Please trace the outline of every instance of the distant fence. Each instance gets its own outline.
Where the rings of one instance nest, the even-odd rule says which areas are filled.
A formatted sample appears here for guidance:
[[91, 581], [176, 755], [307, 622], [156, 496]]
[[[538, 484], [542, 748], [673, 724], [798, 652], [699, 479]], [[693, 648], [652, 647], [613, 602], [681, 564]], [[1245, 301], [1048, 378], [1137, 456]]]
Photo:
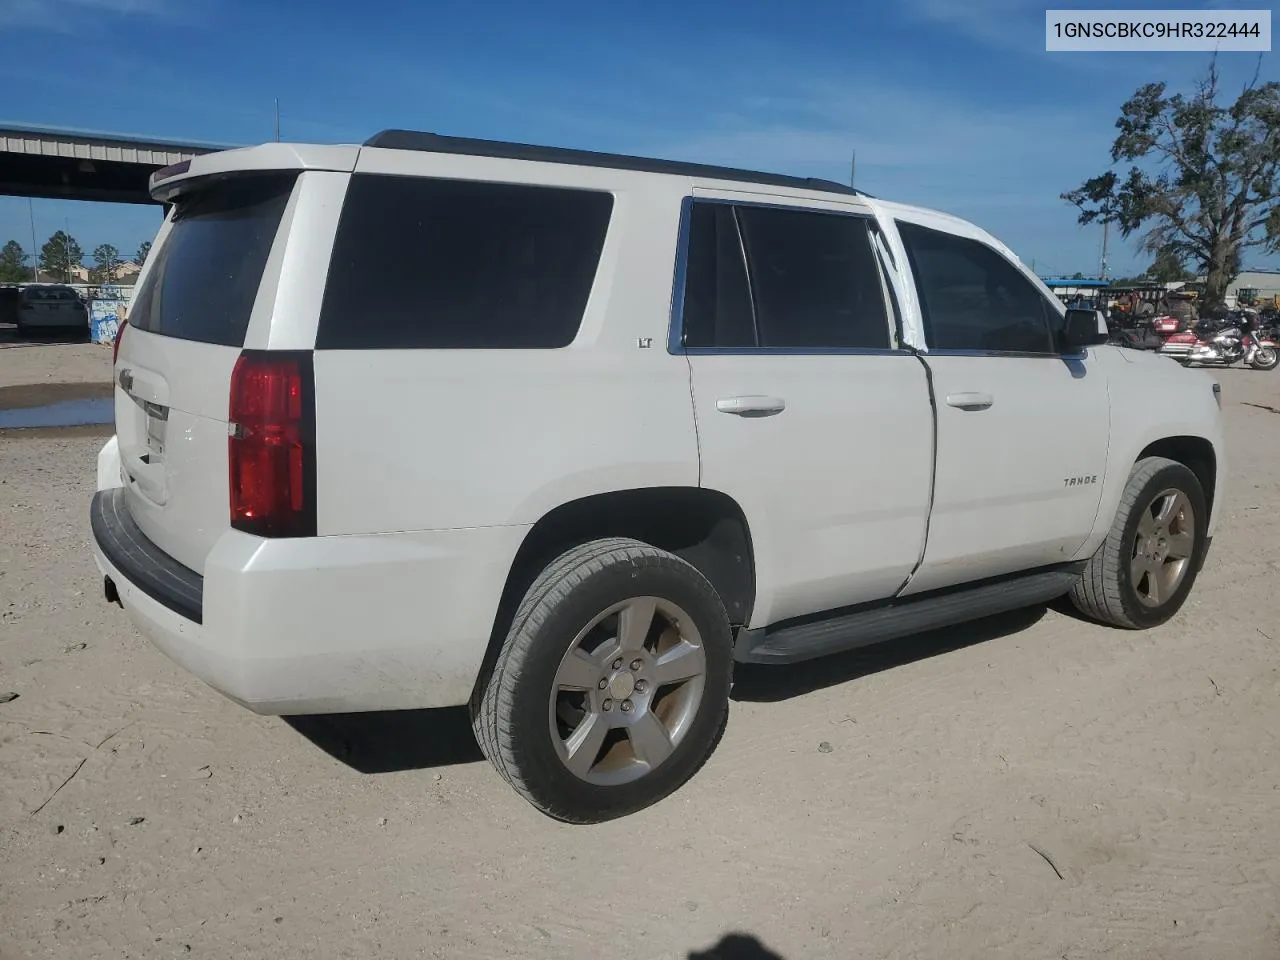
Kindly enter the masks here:
[[90, 287], [84, 292], [89, 309], [92, 342], [108, 344], [113, 343], [121, 321], [127, 313], [134, 291], [133, 286], [121, 286], [110, 284]]

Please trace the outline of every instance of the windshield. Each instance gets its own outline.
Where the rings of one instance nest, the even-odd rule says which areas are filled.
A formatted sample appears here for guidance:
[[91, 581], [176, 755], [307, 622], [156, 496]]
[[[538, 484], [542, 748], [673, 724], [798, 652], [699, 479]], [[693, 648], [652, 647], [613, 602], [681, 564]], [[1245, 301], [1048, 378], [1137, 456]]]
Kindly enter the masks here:
[[47, 303], [60, 302], [75, 302], [79, 299], [74, 290], [63, 288], [28, 288], [23, 291], [24, 299], [29, 302], [43, 302]]

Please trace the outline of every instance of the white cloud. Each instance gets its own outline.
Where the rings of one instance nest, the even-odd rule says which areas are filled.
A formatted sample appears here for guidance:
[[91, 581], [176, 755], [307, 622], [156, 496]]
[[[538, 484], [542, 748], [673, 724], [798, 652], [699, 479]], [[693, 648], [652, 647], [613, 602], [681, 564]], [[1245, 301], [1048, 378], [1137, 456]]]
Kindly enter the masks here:
[[[1012, 197], [1025, 188], [1030, 195], [1044, 191], [1036, 185], [1060, 176], [1067, 180], [1060, 189], [1075, 185], [1075, 157], [1103, 159], [1110, 134], [1104, 129], [1088, 140], [1078, 134], [1089, 127], [1086, 117], [1072, 117], [1069, 111], [1048, 112], [1038, 105], [1018, 108], [961, 102], [941, 95], [876, 84], [853, 78], [811, 80], [802, 86], [793, 85], [784, 95], [744, 102], [741, 114], [723, 116], [695, 134], [668, 138], [659, 147], [664, 155], [729, 165], [756, 166], [776, 171], [846, 179], [852, 150], [857, 150], [858, 182], [867, 188], [934, 195]], [[1076, 130], [1070, 153], [1064, 149], [1063, 131]]]
[[757, 76], [737, 103], [726, 103], [692, 132], [636, 130], [626, 140], [628, 151], [847, 182], [851, 150], [857, 150], [857, 186], [881, 197], [941, 209], [975, 221], [1002, 238], [1029, 261], [1046, 257], [1074, 265], [1072, 271], [1093, 269], [1098, 238], [1076, 226], [1074, 210], [1058, 196], [1106, 166], [1112, 131], [1084, 106], [1046, 110], [1044, 105], [976, 102], [939, 92], [886, 83], [882, 74], [866, 76], [780, 70], [776, 75]]

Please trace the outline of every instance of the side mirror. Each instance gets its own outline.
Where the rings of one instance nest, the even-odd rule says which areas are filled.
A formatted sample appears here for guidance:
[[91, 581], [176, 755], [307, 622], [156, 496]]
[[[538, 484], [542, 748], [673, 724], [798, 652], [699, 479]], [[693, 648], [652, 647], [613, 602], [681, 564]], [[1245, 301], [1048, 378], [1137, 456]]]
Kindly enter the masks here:
[[1101, 312], [1090, 309], [1068, 309], [1064, 318], [1060, 337], [1062, 353], [1076, 353], [1089, 346], [1105, 343], [1109, 338], [1105, 319]]

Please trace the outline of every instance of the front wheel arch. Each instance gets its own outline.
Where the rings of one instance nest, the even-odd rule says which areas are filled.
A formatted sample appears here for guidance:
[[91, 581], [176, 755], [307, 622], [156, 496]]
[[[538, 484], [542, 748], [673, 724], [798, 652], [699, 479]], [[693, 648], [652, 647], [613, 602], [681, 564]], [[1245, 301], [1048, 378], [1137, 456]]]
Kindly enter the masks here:
[[1204, 494], [1210, 528], [1216, 505], [1218, 466], [1218, 457], [1213, 443], [1203, 437], [1191, 435], [1165, 437], [1150, 443], [1134, 458], [1134, 466], [1146, 458], [1160, 457], [1177, 462], [1187, 467], [1196, 475]]

